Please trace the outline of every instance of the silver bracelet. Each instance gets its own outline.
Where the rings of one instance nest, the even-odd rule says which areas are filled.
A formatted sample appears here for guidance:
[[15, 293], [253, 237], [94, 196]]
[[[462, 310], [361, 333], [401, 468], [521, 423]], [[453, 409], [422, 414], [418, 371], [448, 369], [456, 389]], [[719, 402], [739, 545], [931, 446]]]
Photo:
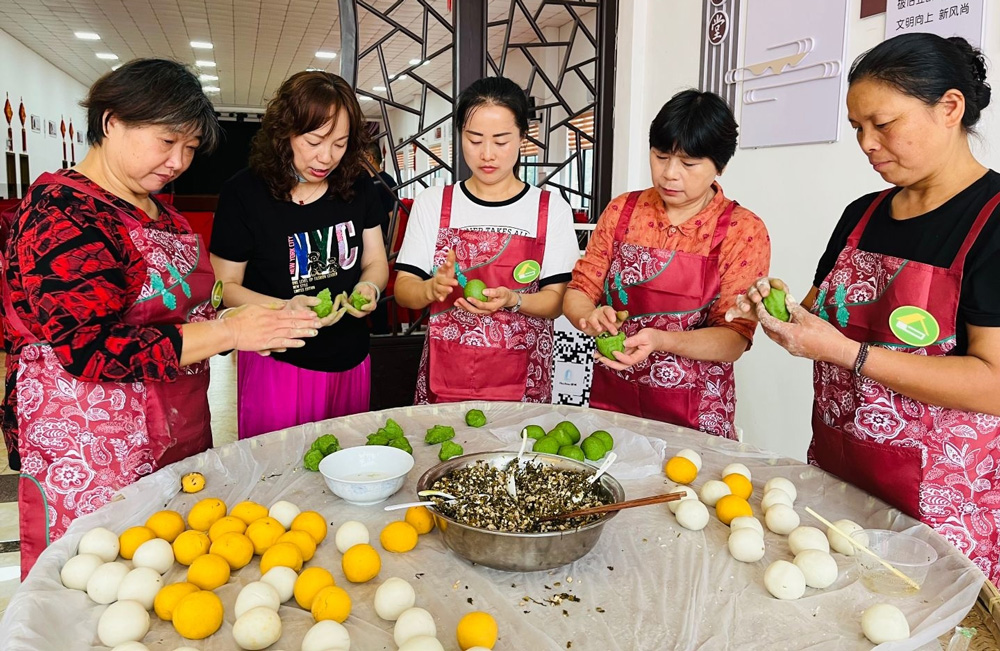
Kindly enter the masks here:
[[514, 313], [518, 313], [521, 308], [523, 295], [520, 293], [516, 293], [517, 299], [515, 306], [512, 306], [509, 310]]
[[377, 285], [369, 281], [359, 281], [355, 286], [355, 290], [359, 286], [365, 284], [371, 286], [375, 293], [375, 298], [374, 302], [378, 304], [381, 294], [381, 292]]

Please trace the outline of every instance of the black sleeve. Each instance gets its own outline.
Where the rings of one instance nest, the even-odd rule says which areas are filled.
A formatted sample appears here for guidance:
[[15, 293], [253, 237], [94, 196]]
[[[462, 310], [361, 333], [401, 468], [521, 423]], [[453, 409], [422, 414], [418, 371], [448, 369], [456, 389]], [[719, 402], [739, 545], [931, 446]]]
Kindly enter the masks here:
[[877, 192], [857, 199], [846, 207], [829, 240], [827, 246], [818, 263], [813, 282], [813, 287], [819, 287], [833, 268], [840, 253], [846, 244], [851, 233], [863, 216], [865, 211], [877, 195]]
[[997, 281], [1000, 276], [1000, 208], [998, 208], [984, 227], [969, 253], [965, 266], [960, 306], [961, 318], [969, 325], [984, 327], [1000, 327], [1000, 285]]
[[376, 191], [374, 180], [369, 177], [359, 177], [358, 181], [355, 185], [356, 198], [360, 200], [364, 209], [364, 229], [381, 227], [387, 218], [386, 213], [382, 211], [382, 204]]
[[226, 260], [234, 262], [245, 262], [250, 259], [254, 244], [252, 229], [249, 222], [250, 214], [246, 208], [248, 183], [240, 183], [241, 177], [246, 178], [245, 172], [226, 182], [221, 189], [214, 218], [210, 246], [210, 252]]

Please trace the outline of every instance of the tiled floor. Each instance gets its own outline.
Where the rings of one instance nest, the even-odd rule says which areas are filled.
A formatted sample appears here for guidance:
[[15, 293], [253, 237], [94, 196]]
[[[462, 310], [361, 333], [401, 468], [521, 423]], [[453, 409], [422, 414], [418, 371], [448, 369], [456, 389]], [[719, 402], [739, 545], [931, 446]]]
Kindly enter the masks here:
[[[212, 413], [212, 422], [214, 443], [216, 447], [235, 441], [237, 437], [235, 354], [223, 357], [216, 357], [211, 360], [211, 380], [209, 396]], [[18, 551], [5, 551], [10, 548], [16, 548], [19, 540], [17, 509], [16, 501], [0, 503], [0, 614], [1, 616], [19, 583], [19, 573], [20, 555]], [[0, 480], [5, 481], [2, 476], [16, 476], [17, 472], [10, 469], [7, 460], [6, 449], [0, 439], [0, 451], [2, 455], [0, 462]], [[0, 351], [0, 370], [5, 362], [5, 355]], [[3, 387], [0, 381], [0, 400], [3, 395]]]

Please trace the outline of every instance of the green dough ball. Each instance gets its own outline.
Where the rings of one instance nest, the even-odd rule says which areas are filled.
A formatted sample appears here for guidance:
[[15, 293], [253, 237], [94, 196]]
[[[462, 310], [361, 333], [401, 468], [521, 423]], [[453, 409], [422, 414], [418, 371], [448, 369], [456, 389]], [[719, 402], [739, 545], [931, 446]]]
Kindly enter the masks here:
[[585, 459], [585, 453], [580, 447], [573, 445], [560, 446], [557, 455], [583, 462]]
[[462, 446], [452, 441], [446, 441], [442, 443], [439, 453], [439, 458], [441, 461], [445, 461], [453, 457], [462, 455], [464, 452]]
[[485, 425], [487, 421], [485, 414], [481, 410], [473, 409], [466, 413], [465, 420], [466, 424], [472, 427], [481, 427]]
[[567, 433], [571, 439], [571, 443], [575, 445], [581, 440], [581, 434], [578, 428], [570, 421], [562, 421], [557, 426]]
[[366, 445], [388, 445], [390, 439], [383, 433], [368, 434]]
[[402, 450], [412, 455], [413, 453], [412, 447], [409, 442], [405, 437], [399, 437], [388, 442], [388, 446], [397, 448]]
[[470, 279], [467, 283], [464, 289], [464, 294], [465, 298], [474, 298], [485, 303], [489, 300], [483, 292], [487, 287], [483, 281], [478, 279]]
[[584, 440], [581, 445], [582, 450], [585, 456], [589, 460], [596, 460], [600, 459], [606, 454], [607, 450], [603, 441], [597, 437], [591, 436]]
[[330, 289], [326, 287], [315, 296], [320, 299], [320, 303], [312, 307], [312, 309], [320, 318], [324, 318], [332, 312], [333, 308], [333, 302]]
[[613, 449], [614, 443], [614, 439], [607, 431], [599, 430], [592, 433], [590, 438], [599, 438], [605, 445], [606, 450], [609, 451]]
[[320, 451], [315, 449], [311, 449], [304, 454], [303, 465], [306, 470], [313, 471], [317, 471], [319, 464], [324, 457], [323, 453]]
[[384, 434], [391, 440], [404, 436], [404, 430], [391, 418], [386, 421], [384, 428], [380, 428], [379, 432]]
[[560, 446], [573, 445], [572, 437], [560, 426], [555, 426], [546, 436], [556, 440]]
[[561, 447], [559, 442], [554, 438], [550, 436], [545, 436], [535, 442], [531, 451], [548, 454], [557, 454]]
[[427, 430], [425, 437], [425, 443], [430, 444], [437, 444], [452, 439], [455, 435], [454, 428], [450, 426], [436, 425]]
[[532, 439], [538, 440], [545, 436], [545, 430], [541, 427], [537, 425], [529, 425], [525, 428], [527, 431], [527, 436]]
[[616, 360], [612, 352], [624, 352], [625, 349], [624, 342], [626, 338], [625, 333], [620, 331], [618, 334], [613, 336], [608, 333], [602, 333], [596, 337], [596, 346], [601, 355], [609, 359]]
[[782, 290], [773, 287], [769, 289], [769, 293], [763, 300], [764, 307], [769, 314], [775, 318], [785, 322], [790, 321], [790, 316], [785, 303], [786, 293]]
[[355, 291], [350, 295], [349, 299], [353, 307], [357, 310], [361, 309], [371, 301], [368, 298], [359, 292]]

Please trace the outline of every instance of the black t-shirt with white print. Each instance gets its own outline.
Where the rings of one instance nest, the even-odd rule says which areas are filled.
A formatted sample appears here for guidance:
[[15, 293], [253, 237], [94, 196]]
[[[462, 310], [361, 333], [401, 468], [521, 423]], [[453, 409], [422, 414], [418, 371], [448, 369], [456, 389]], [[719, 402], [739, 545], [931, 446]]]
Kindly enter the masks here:
[[[212, 253], [226, 260], [247, 263], [243, 284], [247, 289], [286, 300], [298, 294], [313, 295], [328, 287], [334, 296], [342, 292], [350, 293], [360, 279], [363, 250], [362, 233], [366, 228], [379, 228], [384, 218], [382, 206], [368, 175], [360, 175], [353, 184], [353, 197], [348, 201], [328, 192], [318, 200], [305, 205], [273, 198], [263, 180], [246, 168], [226, 182], [221, 191], [215, 216], [210, 248]], [[346, 315], [340, 321], [322, 329], [302, 347], [275, 354], [273, 358], [310, 370], [337, 372], [351, 369], [363, 362], [369, 351], [369, 333], [365, 320]]]

